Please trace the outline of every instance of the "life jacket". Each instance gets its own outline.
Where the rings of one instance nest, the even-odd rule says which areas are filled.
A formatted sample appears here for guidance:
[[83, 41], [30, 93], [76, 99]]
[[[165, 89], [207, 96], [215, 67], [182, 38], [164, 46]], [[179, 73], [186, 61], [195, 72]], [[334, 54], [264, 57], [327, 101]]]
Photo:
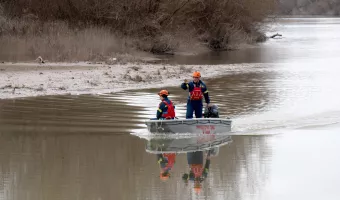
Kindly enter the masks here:
[[169, 104], [168, 102], [164, 100], [165, 101], [161, 101], [166, 105], [168, 109], [167, 108], [167, 112], [162, 114], [162, 117], [166, 119], [171, 119], [175, 118], [175, 111], [172, 101], [171, 103], [171, 100]]
[[190, 93], [190, 100], [202, 100], [203, 98], [203, 94], [200, 86], [197, 87], [194, 83], [194, 88]]

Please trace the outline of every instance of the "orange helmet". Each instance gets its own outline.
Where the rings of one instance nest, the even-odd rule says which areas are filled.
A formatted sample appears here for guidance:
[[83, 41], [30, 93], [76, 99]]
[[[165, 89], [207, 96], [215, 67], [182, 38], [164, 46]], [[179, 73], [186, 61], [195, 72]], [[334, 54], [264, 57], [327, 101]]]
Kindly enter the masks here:
[[161, 90], [158, 94], [158, 95], [162, 96], [160, 95], [164, 95], [168, 96], [169, 94], [170, 93], [166, 90]]
[[193, 74], [193, 77], [201, 77], [201, 73], [197, 71], [196, 70]]

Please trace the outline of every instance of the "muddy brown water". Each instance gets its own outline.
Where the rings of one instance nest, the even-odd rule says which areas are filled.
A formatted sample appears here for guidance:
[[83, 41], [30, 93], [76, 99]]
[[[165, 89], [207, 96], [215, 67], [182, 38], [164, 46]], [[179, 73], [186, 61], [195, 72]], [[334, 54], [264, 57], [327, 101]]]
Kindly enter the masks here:
[[[218, 153], [212, 156], [208, 176], [202, 183], [202, 188], [200, 192], [195, 191], [193, 182], [186, 183], [181, 176], [189, 171], [186, 153], [178, 154], [170, 178], [166, 181], [160, 180], [160, 171], [155, 154], [146, 151], [150, 142], [160, 142], [146, 133], [143, 120], [154, 117], [159, 100], [157, 96], [158, 88], [99, 95], [55, 96], [0, 100], [0, 199], [13, 200], [37, 200], [44, 199], [55, 200], [157, 199], [326, 199], [339, 199], [340, 173], [340, 159], [338, 155], [340, 151], [340, 96], [339, 69], [340, 35], [340, 19], [332, 18], [309, 18], [307, 19], [282, 19], [274, 26], [284, 35], [282, 39], [271, 40], [250, 49], [197, 58], [175, 58], [172, 63], [238, 63], [245, 62], [263, 63], [258, 67], [249, 67], [223, 77], [205, 80], [213, 102], [219, 106], [221, 117], [231, 117], [234, 124], [233, 131], [236, 135], [231, 137], [229, 142], [218, 148]], [[170, 87], [171, 98], [176, 104], [177, 113], [180, 118], [185, 116], [186, 93], [178, 87]], [[193, 140], [203, 146], [208, 141], [193, 135]], [[170, 140], [178, 144], [183, 138], [175, 136]]]

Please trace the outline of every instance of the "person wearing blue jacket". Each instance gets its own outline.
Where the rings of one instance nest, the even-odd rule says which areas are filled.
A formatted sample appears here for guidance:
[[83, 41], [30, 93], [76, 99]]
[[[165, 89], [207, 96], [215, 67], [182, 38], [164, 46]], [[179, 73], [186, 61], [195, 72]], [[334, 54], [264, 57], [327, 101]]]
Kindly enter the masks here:
[[208, 108], [210, 105], [210, 100], [207, 87], [206, 86], [204, 82], [200, 80], [201, 76], [200, 72], [196, 71], [193, 74], [193, 81], [189, 82], [188, 83], [186, 79], [181, 85], [181, 88], [185, 90], [189, 90], [189, 94], [187, 102], [186, 120], [187, 119], [191, 119], [193, 118], [193, 114], [195, 111], [195, 117], [198, 118], [202, 118], [203, 107], [203, 103], [202, 101], [204, 96], [204, 98]]
[[168, 98], [169, 92], [166, 90], [161, 90], [159, 93], [159, 95], [161, 102], [159, 105], [156, 115], [157, 119], [174, 119], [175, 117], [175, 107], [172, 101]]

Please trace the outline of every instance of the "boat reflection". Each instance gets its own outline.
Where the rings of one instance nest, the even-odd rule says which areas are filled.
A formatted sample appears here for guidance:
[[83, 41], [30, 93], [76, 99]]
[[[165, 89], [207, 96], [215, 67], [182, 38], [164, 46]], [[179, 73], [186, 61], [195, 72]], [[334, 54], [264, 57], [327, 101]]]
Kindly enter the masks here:
[[178, 136], [180, 135], [172, 136], [174, 135], [166, 136], [168, 135], [160, 136], [160, 135], [152, 137], [147, 138], [146, 152], [156, 154], [163, 153], [186, 153], [198, 151], [203, 151], [208, 150], [222, 146], [232, 142], [232, 139], [230, 135], [204, 134], [197, 135], [190, 135]]
[[180, 171], [182, 181], [187, 185], [192, 184], [195, 192], [200, 194], [202, 187], [202, 183], [207, 179], [211, 162], [210, 158], [218, 156], [220, 147], [228, 144], [232, 142], [232, 139], [230, 135], [225, 135], [203, 134], [205, 135], [181, 136], [165, 136], [151, 137], [147, 139], [146, 152], [156, 155], [160, 170], [160, 179], [164, 181], [168, 180], [172, 176], [173, 170], [178, 154], [186, 154], [186, 168], [181, 170]]

